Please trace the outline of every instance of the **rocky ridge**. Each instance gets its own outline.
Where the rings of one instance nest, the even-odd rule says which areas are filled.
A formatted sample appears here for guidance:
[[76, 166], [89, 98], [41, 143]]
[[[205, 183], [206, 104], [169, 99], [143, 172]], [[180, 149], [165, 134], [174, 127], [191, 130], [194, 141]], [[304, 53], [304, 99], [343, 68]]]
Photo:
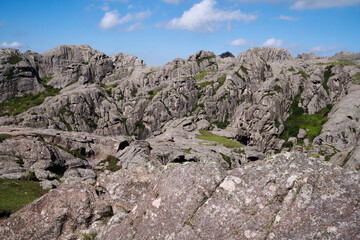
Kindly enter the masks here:
[[[342, 52], [330, 58], [322, 58], [312, 54], [304, 54], [294, 58], [286, 49], [254, 48], [235, 57], [228, 53], [218, 56], [211, 52], [200, 51], [186, 59], [176, 59], [162, 67], [146, 66], [143, 61], [134, 56], [119, 54], [108, 56], [85, 45], [77, 46], [60, 46], [43, 54], [6, 49], [0, 50], [0, 179], [21, 179], [32, 172], [43, 188], [52, 189], [41, 198], [12, 214], [0, 226], [0, 235], [5, 239], [78, 239], [89, 238], [106, 239], [289, 239], [326, 238], [330, 239], [359, 238], [359, 168], [359, 96], [360, 71], [357, 54]], [[28, 222], [30, 214], [35, 221]]]

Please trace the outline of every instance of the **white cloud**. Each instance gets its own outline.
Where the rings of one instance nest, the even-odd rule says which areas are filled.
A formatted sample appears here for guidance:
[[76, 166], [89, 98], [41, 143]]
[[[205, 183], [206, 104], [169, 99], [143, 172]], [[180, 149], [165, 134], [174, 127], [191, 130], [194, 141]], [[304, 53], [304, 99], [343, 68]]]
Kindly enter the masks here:
[[272, 47], [277, 47], [277, 48], [282, 46], [283, 42], [283, 40], [279, 40], [274, 38], [272, 38], [268, 39], [268, 40], [264, 42], [263, 46]]
[[297, 21], [300, 19], [290, 16], [286, 16], [282, 15], [277, 19], [288, 21]]
[[311, 52], [318, 53], [320, 53], [331, 52], [341, 48], [341, 46], [335, 46], [323, 47], [322, 45], [318, 45], [316, 46], [312, 48], [311, 47]]
[[353, 6], [359, 3], [360, 3], [360, 0], [297, 0], [291, 7], [291, 9], [295, 9], [299, 10], [306, 9], [314, 9], [325, 8], [340, 7]]
[[128, 27], [127, 27], [125, 31], [129, 32], [141, 29], [143, 29], [144, 26], [143, 25], [140, 21], [139, 23], [137, 23], [133, 24]]
[[171, 4], [178, 4], [182, 1], [180, 0], [161, 0], [164, 2]]
[[109, 9], [110, 9], [108, 4], [106, 1], [103, 6], [99, 7], [104, 11], [109, 11]]
[[228, 43], [228, 45], [235, 46], [243, 46], [248, 44], [249, 42], [247, 40], [243, 39], [240, 38], [240, 39], [233, 40], [232, 42]]
[[302, 10], [303, 9], [318, 9], [323, 8], [342, 7], [353, 6], [359, 4], [360, 0], [237, 0], [235, 1], [245, 3], [262, 2], [273, 3], [288, 2], [292, 4], [290, 7], [292, 9]]
[[233, 20], [247, 22], [254, 21], [258, 16], [250, 14], [243, 14], [240, 10], [232, 11], [226, 11], [219, 9], [215, 8], [216, 2], [215, 0], [203, 0], [202, 2], [193, 5], [193, 7], [189, 10], [184, 12], [181, 18], [175, 18], [166, 24], [166, 27], [172, 29], [177, 29], [194, 31], [207, 32], [213, 32], [217, 30], [220, 26], [220, 22], [228, 22]]
[[4, 42], [0, 43], [0, 47], [7, 48], [18, 48], [23, 46], [23, 44], [15, 41], [15, 42], [10, 43]]
[[151, 14], [150, 10], [147, 11], [135, 13], [129, 13], [126, 15], [120, 18], [120, 13], [116, 10], [110, 12], [106, 12], [105, 15], [100, 22], [99, 25], [100, 28], [105, 30], [110, 29], [122, 24], [133, 21], [137, 21], [142, 20], [150, 16]]

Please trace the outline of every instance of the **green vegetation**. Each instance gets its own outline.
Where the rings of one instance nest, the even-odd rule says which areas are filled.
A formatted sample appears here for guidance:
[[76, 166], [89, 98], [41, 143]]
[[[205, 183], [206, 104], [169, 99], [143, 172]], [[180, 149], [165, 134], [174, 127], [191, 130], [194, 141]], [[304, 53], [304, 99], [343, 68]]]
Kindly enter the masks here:
[[137, 91], [137, 88], [135, 88], [131, 91], [131, 95], [132, 97], [136, 97], [138, 89]]
[[12, 136], [8, 134], [0, 134], [0, 143], [7, 139], [11, 138]]
[[196, 84], [199, 86], [199, 90], [200, 90], [210, 85], [213, 85], [215, 83], [212, 81], [206, 81], [204, 82]]
[[264, 63], [267, 70], [270, 71], [271, 70], [271, 66], [268, 64], [264, 58], [260, 56], [261, 59]]
[[232, 151], [238, 154], [245, 154], [245, 150], [243, 149], [239, 149], [241, 148], [237, 149], [236, 149]]
[[61, 149], [66, 152], [70, 153], [72, 155], [77, 158], [84, 159], [85, 159], [85, 156], [73, 150], [71, 150], [67, 148], [63, 147], [59, 145], [47, 143], [49, 144], [60, 149]]
[[215, 121], [213, 122], [218, 128], [222, 129], [226, 129], [226, 128], [230, 123], [226, 118], [224, 122], [219, 121]]
[[355, 63], [349, 60], [345, 59], [340, 59], [342, 60], [338, 60], [334, 62], [322, 63], [317, 63], [315, 64], [319, 66], [330, 65], [334, 65], [343, 66], [341, 67], [347, 66], [356, 65]]
[[50, 86], [47, 86], [45, 91], [34, 95], [32, 94], [26, 94], [21, 97], [15, 97], [7, 100], [1, 103], [0, 104], [0, 115], [6, 115], [15, 116], [21, 113], [26, 111], [31, 108], [39, 105], [43, 103], [46, 97], [59, 95], [60, 89], [56, 89]]
[[10, 55], [12, 56], [8, 59], [9, 60], [4, 63], [15, 64], [19, 63], [22, 59], [22, 58], [16, 55]]
[[11, 67], [7, 75], [7, 80], [9, 80], [13, 79], [14, 75], [14, 73], [15, 67]]
[[35, 172], [31, 171], [26, 172], [24, 175], [21, 176], [20, 180], [23, 181], [38, 181], [38, 179], [36, 177]]
[[288, 71], [293, 72], [297, 71], [293, 68], [295, 67], [292, 67], [288, 69]]
[[149, 98], [151, 101], [158, 93], [162, 91], [162, 89], [159, 89], [154, 91], [153, 90], [149, 91], [148, 90]]
[[215, 95], [218, 89], [225, 83], [226, 79], [226, 74], [223, 74], [222, 76], [217, 79], [218, 85], [213, 91], [213, 95]]
[[220, 153], [223, 159], [224, 160], [228, 163], [231, 168], [231, 161], [230, 157], [222, 153]]
[[308, 74], [301, 70], [299, 70], [297, 74], [299, 74], [304, 78], [306, 79], [310, 76]]
[[341, 164], [340, 167], [344, 167], [350, 158], [351, 156], [351, 151], [347, 153], [347, 155]]
[[223, 136], [219, 136], [212, 133], [208, 131], [204, 130], [199, 130], [202, 135], [197, 135], [196, 138], [202, 140], [214, 142], [225, 147], [230, 148], [239, 148], [243, 146], [241, 143], [234, 140], [231, 140]]
[[245, 83], [245, 78], [240, 75], [238, 71], [234, 73], [236, 74], [235, 75], [239, 78], [243, 80]]
[[94, 233], [86, 234], [82, 234], [82, 235], [84, 239], [85, 240], [94, 240], [98, 234], [98, 232], [92, 232]]
[[105, 90], [110, 97], [112, 93], [112, 89], [117, 87], [118, 85], [119, 84], [105, 85], [104, 83], [100, 83], [100, 86], [105, 89]]
[[291, 111], [292, 111], [290, 115], [285, 122], [285, 131], [281, 134], [280, 138], [287, 141], [291, 137], [296, 137], [298, 133], [300, 128], [305, 129], [310, 129], [306, 132], [310, 142], [312, 142], [314, 138], [320, 134], [322, 129], [323, 124], [327, 121], [327, 115], [331, 110], [333, 106], [330, 104], [325, 107], [315, 114], [309, 115], [304, 114], [304, 109], [297, 107], [298, 99], [296, 99], [291, 107]]
[[208, 74], [212, 72], [214, 73], [217, 71], [201, 71], [200, 73], [195, 76], [195, 80], [198, 80], [196, 81], [204, 79]]
[[329, 89], [328, 84], [329, 78], [335, 75], [335, 74], [332, 73], [332, 68], [335, 66], [331, 65], [329, 66], [327, 66], [324, 73], [324, 78], [323, 87], [326, 91], [328, 95], [329, 93]]
[[[106, 169], [113, 172], [120, 170], [122, 167], [122, 165], [117, 165], [117, 164], [120, 160], [114, 156], [112, 155], [108, 155], [105, 159], [100, 162], [100, 164], [104, 164], [108, 163], [108, 166], [106, 166]], [[104, 168], [103, 170], [105, 170]]]
[[278, 120], [275, 120], [275, 127], [278, 128], [279, 128], [281, 124], [280, 123]]
[[190, 114], [191, 114], [195, 111], [196, 111], [197, 108], [201, 108], [204, 109], [204, 105], [202, 104], [197, 104], [191, 109]]
[[281, 86], [277, 85], [274, 86], [274, 91], [279, 92], [277, 93], [283, 92], [283, 88], [282, 90]]
[[209, 60], [217, 57], [214, 55], [211, 56], [199, 59], [196, 60], [198, 65], [200, 65], [200, 63], [206, 60]]
[[240, 70], [246, 74], [248, 75], [248, 70], [250, 69], [248, 69], [242, 65], [241, 64]]
[[183, 149], [182, 151], [187, 154], [191, 154], [191, 153], [190, 149]]
[[24, 181], [8, 179], [4, 179], [0, 178], [0, 215], [5, 214], [9, 214], [14, 212], [20, 209], [31, 202], [45, 194], [47, 191], [42, 189], [39, 182], [33, 181]]
[[355, 84], [360, 85], [360, 72], [357, 72], [356, 74], [352, 76], [352, 83]]
[[54, 78], [52, 77], [47, 77], [45, 78], [41, 78], [39, 82], [41, 85], [46, 86], [48, 82], [49, 82]]

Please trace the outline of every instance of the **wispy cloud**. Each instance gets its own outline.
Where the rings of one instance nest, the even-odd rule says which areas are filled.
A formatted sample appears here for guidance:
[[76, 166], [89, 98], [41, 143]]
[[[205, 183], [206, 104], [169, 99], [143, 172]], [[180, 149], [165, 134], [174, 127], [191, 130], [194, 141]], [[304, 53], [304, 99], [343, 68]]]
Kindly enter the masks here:
[[177, 29], [194, 31], [205, 32], [213, 32], [217, 30], [221, 25], [219, 24], [222, 22], [239, 21], [248, 22], [256, 20], [258, 16], [256, 15], [242, 13], [240, 10], [231, 11], [227, 11], [216, 8], [215, 5], [218, 3], [214, 0], [204, 0], [198, 4], [194, 4], [190, 10], [184, 12], [181, 18], [175, 18], [166, 24], [166, 27], [170, 29]]
[[246, 3], [261, 2], [274, 3], [287, 2], [291, 4], [289, 8], [299, 10], [308, 9], [317, 9], [324, 8], [343, 7], [354, 6], [360, 3], [360, 0], [235, 0], [238, 2]]
[[23, 44], [15, 41], [15, 42], [10, 43], [6, 42], [4, 42], [0, 43], [0, 47], [5, 48], [18, 48], [23, 46]]
[[171, 4], [178, 4], [182, 1], [180, 0], [161, 0], [164, 2]]
[[287, 16], [282, 15], [276, 19], [288, 21], [299, 21], [299, 18], [296, 18], [291, 16]]
[[244, 46], [249, 44], [249, 42], [247, 40], [243, 39], [239, 38], [241, 39], [238, 39], [234, 40], [229, 43], [228, 44], [228, 45], [235, 46]]
[[0, 24], [0, 28], [4, 27], [5, 23], [5, 21], [1, 21]]
[[120, 13], [116, 10], [112, 10], [114, 11], [106, 12], [104, 17], [102, 19], [99, 24], [99, 27], [104, 30], [112, 29], [118, 25], [122, 25], [122, 24], [134, 21], [140, 21], [150, 16], [151, 14], [150, 10], [136, 13], [129, 13], [126, 15], [122, 17], [120, 17]]
[[293, 9], [301, 10], [304, 9], [315, 9], [324, 8], [343, 7], [352, 6], [356, 5], [360, 3], [360, 0], [298, 0], [290, 7]]
[[137, 30], [142, 29], [144, 28], [143, 24], [140, 22], [133, 24], [126, 28], [125, 31], [129, 32]]
[[282, 46], [283, 42], [283, 40], [279, 40], [274, 38], [271, 38], [267, 40], [263, 43], [263, 46], [272, 47], [277, 47], [277, 48]]
[[321, 45], [318, 45], [314, 47], [309, 51], [316, 53], [322, 53], [331, 52], [341, 49], [342, 46], [341, 45], [337, 45], [326, 47], [325, 47]]

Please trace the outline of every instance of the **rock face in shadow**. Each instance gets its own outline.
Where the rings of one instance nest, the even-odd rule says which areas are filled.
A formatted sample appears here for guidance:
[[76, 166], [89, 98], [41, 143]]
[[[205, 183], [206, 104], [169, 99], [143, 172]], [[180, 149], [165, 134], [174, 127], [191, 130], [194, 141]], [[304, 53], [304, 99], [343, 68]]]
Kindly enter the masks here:
[[342, 52], [330, 58], [324, 58], [311, 54], [302, 54], [294, 59], [286, 49], [266, 48], [253, 48], [234, 57], [228, 53], [220, 56], [208, 51], [200, 51], [186, 59], [178, 58], [161, 67], [148, 66], [137, 57], [121, 53], [108, 56], [86, 45], [75, 46], [63, 45], [42, 54], [6, 49], [0, 51], [0, 178], [21, 180], [32, 175], [48, 193], [11, 215], [0, 223], [0, 239], [136, 239], [359, 239], [360, 201], [359, 171], [360, 167], [359, 120], [360, 68], [357, 54]]

